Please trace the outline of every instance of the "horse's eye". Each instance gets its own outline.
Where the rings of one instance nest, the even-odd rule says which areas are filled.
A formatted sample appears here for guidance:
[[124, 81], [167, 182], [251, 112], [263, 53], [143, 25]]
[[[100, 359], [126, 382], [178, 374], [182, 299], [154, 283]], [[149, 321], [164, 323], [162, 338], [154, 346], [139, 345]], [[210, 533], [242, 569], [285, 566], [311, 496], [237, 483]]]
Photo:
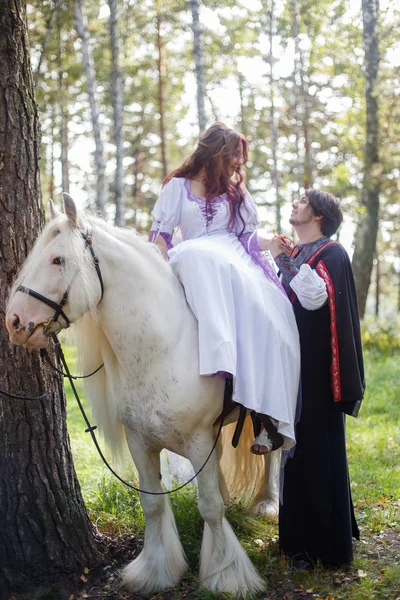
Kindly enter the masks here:
[[57, 257], [53, 259], [53, 264], [58, 265], [64, 265], [65, 263], [65, 259], [62, 257]]

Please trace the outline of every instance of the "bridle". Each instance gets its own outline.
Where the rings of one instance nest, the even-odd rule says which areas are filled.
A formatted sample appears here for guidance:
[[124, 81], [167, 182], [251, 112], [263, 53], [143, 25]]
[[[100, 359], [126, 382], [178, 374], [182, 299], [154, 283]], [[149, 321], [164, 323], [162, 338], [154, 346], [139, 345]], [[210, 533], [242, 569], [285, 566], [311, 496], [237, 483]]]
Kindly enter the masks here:
[[[34, 290], [21, 285], [16, 290], [30, 295], [55, 310], [54, 315], [47, 322], [39, 324], [35, 327], [43, 325], [45, 334], [51, 336], [55, 345], [56, 353], [62, 365], [64, 371], [58, 369], [51, 361], [45, 349], [41, 349], [41, 355], [54, 370], [68, 379], [82, 414], [87, 426], [85, 432], [89, 433], [102, 460], [113, 475], [126, 486], [138, 492], [155, 496], [172, 494], [184, 488], [198, 476], [208, 463], [217, 445], [225, 419], [228, 413], [228, 403], [232, 395], [232, 381], [228, 381], [225, 386], [223, 409], [217, 434], [211, 449], [204, 463], [188, 481], [173, 489], [160, 492], [147, 491], [133, 485], [121, 478], [108, 462], [100, 447], [94, 432], [97, 428], [96, 424], [92, 426], [85, 412], [74, 383], [74, 379], [85, 379], [97, 373], [105, 364], [101, 364], [93, 373], [82, 376], [71, 375], [60, 344], [56, 334], [63, 328], [58, 320], [60, 316], [64, 319], [66, 329], [72, 323], [63, 310], [68, 298], [73, 283], [80, 270], [79, 267], [58, 304]], [[101, 289], [100, 303], [104, 294], [104, 285], [98, 259], [93, 250], [91, 233], [88, 229], [86, 233], [80, 232], [85, 242], [85, 249], [88, 248], [92, 256], [94, 265], [97, 273]], [[49, 392], [37, 397], [19, 396], [0, 390], [0, 394], [10, 398], [25, 400], [41, 400], [48, 396]], [[56, 332], [49, 332], [52, 323], [58, 323], [60, 329]]]
[[[68, 328], [70, 326], [71, 322], [63, 310], [69, 296], [70, 291], [75, 279], [79, 272], [79, 268], [78, 268], [62, 297], [61, 301], [58, 304], [45, 296], [26, 286], [20, 285], [16, 290], [27, 294], [40, 301], [55, 310], [54, 314], [47, 322], [41, 323], [36, 326], [43, 325], [45, 334], [49, 334], [51, 325], [55, 323], [59, 324], [58, 334], [63, 327], [59, 320], [60, 316], [62, 317], [65, 323], [64, 328]], [[104, 295], [104, 285], [98, 258], [95, 254], [92, 243], [93, 239], [90, 231], [87, 229], [86, 233], [80, 232], [85, 242], [85, 248], [89, 249], [92, 257], [101, 288], [101, 296], [99, 302], [100, 303]]]

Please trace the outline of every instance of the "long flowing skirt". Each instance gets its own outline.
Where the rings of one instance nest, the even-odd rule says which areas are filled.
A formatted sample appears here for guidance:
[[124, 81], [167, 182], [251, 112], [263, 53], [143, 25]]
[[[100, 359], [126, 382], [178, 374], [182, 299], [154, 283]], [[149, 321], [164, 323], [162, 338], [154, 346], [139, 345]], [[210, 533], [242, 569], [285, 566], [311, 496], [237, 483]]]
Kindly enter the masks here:
[[251, 258], [235, 235], [228, 234], [208, 235], [182, 242], [169, 251], [170, 265], [184, 286], [187, 300], [199, 324], [200, 375], [212, 375], [221, 371], [233, 374], [233, 399], [248, 408], [270, 416], [279, 421], [278, 430], [284, 437], [284, 449], [288, 449], [295, 444], [294, 421], [299, 382], [300, 362], [299, 337], [291, 303], [278, 287], [265, 276], [263, 271]]

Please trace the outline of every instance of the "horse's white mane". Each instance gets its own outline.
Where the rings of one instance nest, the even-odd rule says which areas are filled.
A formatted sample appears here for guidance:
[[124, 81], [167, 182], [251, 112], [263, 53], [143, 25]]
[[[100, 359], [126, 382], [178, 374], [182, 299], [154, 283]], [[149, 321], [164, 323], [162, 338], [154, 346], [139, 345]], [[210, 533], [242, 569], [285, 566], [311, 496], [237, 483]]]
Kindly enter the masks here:
[[[117, 358], [104, 332], [98, 317], [99, 281], [89, 249], [84, 250], [82, 232], [92, 234], [94, 252], [104, 255], [110, 246], [110, 237], [127, 246], [125, 256], [131, 255], [131, 249], [137, 249], [145, 261], [150, 261], [158, 275], [153, 278], [157, 281], [160, 271], [171, 274], [169, 267], [157, 248], [134, 230], [124, 229], [112, 226], [94, 215], [84, 214], [79, 218], [79, 229], [71, 227], [66, 216], [61, 214], [45, 226], [38, 238], [13, 285], [10, 295], [12, 297], [17, 287], [25, 282], [30, 275], [30, 281], [35, 281], [34, 273], [43, 262], [43, 256], [52, 240], [56, 240], [59, 235], [62, 242], [62, 252], [67, 259], [64, 269], [65, 290], [61, 292], [59, 300], [71, 281], [79, 272], [79, 281], [72, 285], [69, 294], [69, 302], [71, 306], [84, 303], [88, 310], [79, 320], [77, 326], [73, 328], [76, 338], [82, 374], [91, 372], [104, 362], [105, 368], [93, 377], [85, 381], [85, 388], [91, 400], [95, 419], [114, 454], [121, 455], [125, 439], [124, 430], [117, 417], [117, 396], [115, 391], [118, 375]], [[31, 286], [35, 288], [34, 282]]]
[[91, 231], [93, 235], [93, 246], [95, 251], [105, 239], [103, 232], [132, 248], [140, 248], [140, 252], [152, 260], [162, 268], [167, 266], [158, 248], [153, 244], [148, 243], [145, 238], [132, 229], [124, 229], [110, 225], [100, 218], [90, 214], [82, 214], [79, 219], [80, 223], [79, 229], [75, 229], [69, 226], [66, 215], [61, 215], [50, 221], [41, 232], [13, 284], [10, 294], [10, 299], [14, 294], [17, 288], [26, 278], [27, 274], [31, 272], [34, 265], [38, 264], [49, 243], [62, 232], [65, 246], [64, 251], [69, 260], [65, 266], [65, 280], [70, 281], [78, 269], [83, 275], [80, 289], [71, 289], [71, 302], [77, 301], [76, 294], [84, 295], [91, 311], [95, 313], [95, 309], [98, 299], [96, 287], [93, 283], [98, 279], [93, 266], [92, 257], [87, 249], [82, 255], [82, 240], [81, 233]]

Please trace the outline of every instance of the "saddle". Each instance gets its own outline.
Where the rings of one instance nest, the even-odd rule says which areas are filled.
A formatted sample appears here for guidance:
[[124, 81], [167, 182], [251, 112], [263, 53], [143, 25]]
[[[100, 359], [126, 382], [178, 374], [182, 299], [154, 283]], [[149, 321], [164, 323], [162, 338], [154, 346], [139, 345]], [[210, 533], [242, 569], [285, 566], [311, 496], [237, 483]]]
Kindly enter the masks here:
[[[225, 384], [223, 410], [216, 420], [214, 424], [220, 424], [222, 420], [225, 420], [235, 409], [239, 407], [239, 415], [235, 430], [231, 442], [233, 447], [236, 448], [240, 439], [247, 413], [247, 409], [241, 404], [232, 400], [233, 388], [233, 383], [232, 378], [225, 378]], [[258, 436], [261, 430], [262, 424], [272, 440], [276, 438], [277, 433], [277, 429], [275, 425], [268, 416], [255, 412], [257, 411], [251, 410], [250, 415], [253, 423], [254, 437]]]

